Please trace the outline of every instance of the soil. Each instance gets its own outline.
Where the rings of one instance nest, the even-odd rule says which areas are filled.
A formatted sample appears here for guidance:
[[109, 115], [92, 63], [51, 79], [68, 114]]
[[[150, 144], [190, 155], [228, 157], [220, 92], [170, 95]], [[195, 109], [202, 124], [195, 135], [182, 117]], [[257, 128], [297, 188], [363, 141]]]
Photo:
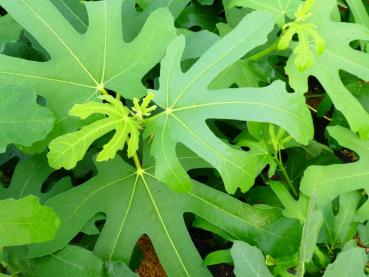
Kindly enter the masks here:
[[[167, 276], [156, 254], [153, 246], [148, 236], [144, 235], [138, 240], [137, 246], [142, 250], [143, 254], [143, 259], [139, 267], [136, 271], [141, 277], [165, 277]], [[224, 245], [220, 245], [220, 243], [216, 241], [211, 233], [195, 228], [190, 228], [190, 234], [192, 239], [200, 254], [204, 258], [208, 254], [214, 251], [219, 249], [224, 248]], [[233, 266], [228, 265], [224, 264], [218, 264], [220, 265], [209, 266], [209, 269], [214, 277], [234, 277]], [[226, 246], [229, 248], [230, 244]]]
[[143, 254], [143, 259], [137, 271], [136, 272], [142, 277], [165, 277], [167, 276], [156, 254], [153, 246], [148, 236], [144, 235], [139, 239], [137, 243], [138, 247], [142, 250]]

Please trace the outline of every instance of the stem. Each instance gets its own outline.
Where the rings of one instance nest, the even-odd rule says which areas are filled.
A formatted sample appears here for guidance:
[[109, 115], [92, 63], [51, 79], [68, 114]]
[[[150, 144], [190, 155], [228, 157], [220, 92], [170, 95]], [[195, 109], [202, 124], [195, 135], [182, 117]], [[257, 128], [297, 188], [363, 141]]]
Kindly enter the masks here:
[[98, 91], [103, 95], [109, 95], [109, 94], [105, 88], [103, 88]]
[[258, 60], [271, 53], [277, 49], [278, 41], [277, 41], [274, 43], [269, 47], [252, 56], [249, 57], [248, 60], [254, 61]]
[[276, 153], [275, 157], [276, 156], [275, 160], [276, 160], [279, 167], [282, 173], [282, 174], [287, 182], [288, 186], [290, 189], [294, 197], [297, 198], [298, 196], [298, 194], [293, 184], [286, 171], [281, 158], [281, 152], [280, 150]]
[[141, 164], [139, 158], [137, 154], [137, 152], [133, 155], [132, 159], [133, 157], [134, 163], [135, 165], [137, 170], [142, 170]]
[[322, 267], [326, 267], [329, 263], [329, 260], [327, 256], [320, 250], [318, 246], [315, 246], [314, 249], [314, 255], [318, 258], [319, 262], [319, 263]]
[[[314, 112], [317, 113], [319, 112], [313, 107], [307, 104], [308, 108]], [[323, 118], [329, 121], [332, 121], [332, 118], [326, 117], [328, 116], [323, 116]]]

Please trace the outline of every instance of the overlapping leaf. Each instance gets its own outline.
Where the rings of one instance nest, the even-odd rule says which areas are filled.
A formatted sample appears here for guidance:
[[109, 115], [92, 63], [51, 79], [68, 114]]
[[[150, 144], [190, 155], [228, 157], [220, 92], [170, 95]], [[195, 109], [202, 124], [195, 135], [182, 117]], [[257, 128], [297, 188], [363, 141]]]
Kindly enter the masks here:
[[9, 199], [0, 201], [0, 247], [43, 242], [53, 239], [61, 221], [52, 209], [48, 207], [40, 205], [37, 197], [32, 196], [28, 196], [19, 200]]
[[184, 37], [179, 37], [171, 43], [161, 66], [160, 90], [155, 93], [156, 97], [154, 101], [165, 111], [148, 120], [146, 135], [154, 134], [152, 153], [158, 163], [155, 175], [171, 187], [177, 190], [188, 190], [191, 185], [189, 178], [176, 157], [176, 144], [182, 143], [215, 167], [220, 172], [228, 192], [233, 193], [240, 187], [242, 191], [246, 191], [253, 184], [254, 178], [247, 170], [248, 161], [247, 154], [231, 147], [219, 139], [211, 132], [206, 123], [206, 119], [229, 119], [268, 122], [281, 126], [286, 130], [298, 141], [302, 143], [308, 143], [312, 136], [312, 123], [302, 95], [286, 93], [285, 84], [279, 81], [266, 88], [256, 89], [240, 88], [216, 90], [209, 90], [208, 87], [215, 77], [249, 51], [266, 41], [268, 33], [273, 29], [273, 19], [270, 14], [263, 12], [254, 12], [246, 17], [235, 29], [212, 47], [185, 73], [181, 72], [180, 63], [184, 47]]
[[229, 5], [231, 7], [236, 6], [240, 6], [249, 8], [257, 10], [262, 10], [270, 12], [273, 14], [275, 19], [278, 24], [283, 25], [285, 21], [286, 17], [293, 18], [298, 6], [302, 2], [299, 0], [281, 0], [277, 1], [265, 0], [230, 0]]
[[0, 50], [2, 50], [3, 45], [7, 42], [15, 40], [19, 37], [20, 34], [22, 29], [20, 25], [17, 24], [11, 16], [7, 15], [0, 17]]
[[78, 131], [61, 136], [53, 140], [49, 146], [50, 151], [48, 155], [49, 164], [54, 168], [58, 169], [62, 167], [67, 169], [71, 169], [75, 167], [78, 161], [82, 160], [88, 149], [94, 141], [112, 131], [116, 131], [114, 135], [108, 143], [104, 145], [103, 150], [97, 155], [97, 161], [105, 161], [113, 158], [118, 150], [122, 150], [126, 142], [128, 146], [128, 157], [132, 157], [138, 148], [140, 132], [139, 131], [140, 127], [137, 121], [132, 117], [130, 117], [130, 110], [126, 107], [118, 100], [110, 96], [99, 96], [100, 99], [107, 101], [107, 103], [90, 102], [86, 104], [75, 105], [70, 111], [70, 115], [78, 116], [82, 119], [85, 119], [93, 114], [105, 114], [107, 117], [94, 122]]
[[26, 146], [30, 146], [34, 142], [44, 139], [51, 130], [52, 130], [54, 122], [54, 116], [47, 108], [39, 106], [36, 102], [36, 94], [32, 90], [14, 86], [10, 86], [6, 87], [0, 88], [0, 153], [3, 152], [8, 144], [14, 143]]
[[[158, 1], [146, 0], [125, 0], [123, 3], [123, 9], [122, 7], [123, 14], [123, 18], [127, 18], [123, 21], [124, 39], [131, 40], [138, 33], [140, 28], [144, 23], [147, 18], [152, 12], [159, 8], [166, 8], [170, 11], [174, 18], [177, 18], [179, 15], [190, 1], [191, 0], [162, 0]], [[138, 11], [136, 9], [136, 1], [142, 10]]]
[[321, 211], [316, 209], [315, 201], [316, 197], [315, 192], [311, 197], [307, 211], [306, 218], [304, 224], [302, 233], [302, 237], [299, 252], [299, 264], [297, 270], [297, 276], [302, 277], [304, 276], [306, 268], [305, 264], [311, 261], [313, 257], [314, 249], [317, 243], [320, 229], [323, 224], [323, 215]]
[[317, 193], [317, 206], [323, 206], [329, 203], [337, 197], [351, 191], [362, 189], [369, 191], [369, 175], [368, 171], [369, 157], [369, 142], [361, 139], [349, 130], [339, 126], [328, 128], [330, 135], [337, 140], [340, 145], [348, 148], [356, 152], [360, 157], [359, 161], [347, 164], [337, 164], [326, 166], [310, 166], [305, 172], [301, 184], [300, 190], [305, 194], [310, 196], [314, 190]]
[[346, 250], [338, 255], [337, 259], [331, 264], [327, 268], [323, 276], [324, 277], [349, 277], [354, 276], [361, 277], [368, 276], [364, 272], [364, 267], [366, 264], [368, 259], [364, 249], [357, 247], [358, 248], [353, 248]]
[[362, 195], [357, 191], [353, 192], [350, 192], [340, 196], [338, 200], [339, 204], [339, 208], [337, 213], [337, 208], [336, 203], [329, 204], [322, 210], [324, 218], [324, 224], [322, 228], [322, 233], [320, 237], [320, 242], [328, 243], [332, 246], [342, 248], [350, 240], [354, 237], [357, 232], [357, 226], [358, 224], [355, 217], [359, 204], [362, 200]]
[[76, 246], [68, 246], [60, 251], [44, 257], [32, 259], [28, 261], [28, 267], [25, 267], [18, 263], [12, 264], [15, 268], [24, 272], [28, 271], [31, 276], [46, 277], [52, 276], [65, 277], [83, 276], [84, 277], [114, 277], [118, 276], [131, 277], [138, 276], [129, 269], [127, 265], [110, 261], [104, 262], [89, 251], [83, 248]]
[[134, 6], [134, 1], [122, 0], [111, 0], [91, 2], [85, 2], [88, 13], [88, 30], [82, 34], [78, 32], [50, 1], [26, 0], [13, 1], [1, 0], [0, 5], [5, 8], [12, 17], [22, 25], [49, 54], [51, 58], [46, 62], [36, 62], [0, 55], [0, 83], [5, 84], [18, 84], [33, 88], [46, 99], [47, 107], [53, 112], [64, 129], [71, 130], [75, 129], [76, 119], [71, 119], [68, 115], [69, 110], [75, 103], [83, 103], [96, 98], [98, 89], [106, 88], [117, 91], [126, 97], [140, 96], [146, 92], [141, 82], [142, 77], [160, 60], [169, 42], [175, 35], [172, 16], [167, 9], [160, 9], [151, 13], [141, 31], [134, 40], [128, 43], [123, 40], [122, 33], [122, 21], [129, 21], [128, 15], [122, 16], [122, 6], [130, 3]]
[[264, 277], [269, 277], [274, 276], [270, 272], [265, 264], [265, 259], [262, 253], [259, 249], [244, 242], [240, 241], [236, 241], [232, 247], [231, 252], [232, 256], [234, 260], [235, 267], [234, 271], [237, 277], [247, 276]]
[[47, 201], [48, 205], [56, 210], [62, 221], [62, 225], [55, 240], [44, 245], [32, 247], [29, 251], [30, 256], [41, 256], [55, 251], [65, 247], [93, 216], [99, 213], [106, 213], [107, 219], [95, 246], [94, 253], [103, 260], [117, 260], [129, 262], [135, 243], [141, 235], [146, 234], [150, 237], [161, 262], [169, 276], [208, 276], [209, 274], [196, 250], [186, 229], [183, 214], [187, 212], [196, 214], [237, 238], [257, 245], [267, 253], [271, 253], [276, 256], [286, 253], [295, 253], [300, 233], [299, 225], [296, 221], [284, 219], [278, 209], [262, 207], [258, 208], [246, 205], [233, 198], [206, 186], [195, 182], [191, 192], [183, 193], [176, 193], [160, 182], [153, 176], [154, 166], [147, 164], [144, 174], [139, 176], [135, 170], [118, 157], [107, 163], [98, 164], [99, 174], [89, 181], [80, 186], [59, 195]]
[[[359, 132], [363, 138], [369, 138], [369, 115], [358, 101], [347, 89], [343, 84], [340, 75], [340, 71], [346, 71], [366, 81], [369, 80], [369, 54], [355, 50], [350, 45], [351, 42], [357, 40], [369, 40], [369, 33], [367, 27], [357, 24], [344, 23], [338, 22], [331, 17], [338, 14], [337, 2], [333, 0], [316, 1], [312, 9], [312, 15], [306, 22], [319, 26], [318, 31], [325, 42], [325, 51], [321, 54], [313, 53], [314, 66], [302, 72], [298, 71], [293, 63], [292, 58], [288, 63], [286, 70], [290, 78], [290, 84], [296, 90], [302, 93], [307, 92], [308, 78], [314, 75], [320, 82], [329, 95], [337, 109], [343, 113], [354, 132]], [[317, 48], [312, 40], [309, 45], [313, 49]]]
[[40, 198], [41, 203], [45, 202], [48, 198], [72, 188], [72, 185], [69, 177], [65, 177], [54, 183], [48, 184], [48, 187], [43, 187], [43, 185], [48, 178], [54, 171], [48, 164], [47, 157], [43, 154], [35, 155], [29, 158], [21, 160], [16, 167], [10, 183], [8, 187], [0, 186], [0, 199], [14, 198], [17, 199], [30, 195], [34, 195]]

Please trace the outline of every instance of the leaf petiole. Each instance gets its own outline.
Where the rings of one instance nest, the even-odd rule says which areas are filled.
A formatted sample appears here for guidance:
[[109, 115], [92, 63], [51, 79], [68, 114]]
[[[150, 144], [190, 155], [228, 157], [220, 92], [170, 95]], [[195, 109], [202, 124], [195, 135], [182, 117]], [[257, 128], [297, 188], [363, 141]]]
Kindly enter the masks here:
[[281, 151], [279, 150], [278, 150], [275, 156], [275, 159], [282, 174], [287, 183], [287, 184], [293, 195], [296, 199], [298, 196], [298, 194], [291, 180], [286, 171], [282, 161]]
[[136, 168], [138, 171], [142, 170], [142, 168], [139, 158], [137, 154], [137, 151], [132, 157]]

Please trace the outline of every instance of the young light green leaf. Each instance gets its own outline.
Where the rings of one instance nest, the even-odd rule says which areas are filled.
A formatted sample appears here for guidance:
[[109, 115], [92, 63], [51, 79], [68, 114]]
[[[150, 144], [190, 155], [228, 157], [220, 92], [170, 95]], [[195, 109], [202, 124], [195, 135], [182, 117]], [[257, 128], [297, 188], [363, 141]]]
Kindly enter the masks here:
[[46, 62], [35, 62], [7, 56], [0, 54], [0, 82], [5, 85], [14, 83], [35, 89], [39, 95], [45, 98], [47, 107], [56, 115], [60, 134], [77, 129], [79, 121], [69, 116], [68, 112], [75, 103], [84, 103], [97, 98], [98, 91], [104, 88], [117, 91], [127, 98], [140, 97], [145, 94], [146, 90], [141, 81], [148, 71], [157, 64], [163, 55], [168, 44], [175, 36], [175, 30], [172, 16], [168, 10], [164, 8], [156, 10], [149, 15], [141, 31], [134, 39], [127, 42], [123, 40], [122, 20], [128, 21], [128, 13], [122, 19], [122, 5], [132, 5], [134, 10], [135, 1], [123, 0], [90, 1], [85, 3], [88, 13], [88, 30], [80, 34], [61, 12], [49, 1], [36, 1], [30, 0], [14, 1], [0, 0], [0, 5], [34, 37], [35, 41], [45, 49], [50, 56], [50, 60]]
[[[318, 26], [318, 32], [325, 42], [325, 49], [323, 53], [319, 54], [312, 52], [313, 55], [314, 65], [304, 71], [299, 71], [292, 60], [290, 59], [285, 70], [289, 76], [290, 84], [297, 92], [305, 93], [308, 89], [308, 78], [313, 75], [318, 79], [333, 102], [336, 108], [343, 113], [351, 128], [355, 132], [359, 132], [362, 138], [369, 138], [369, 115], [358, 101], [348, 90], [343, 84], [340, 75], [340, 71], [346, 71], [366, 81], [369, 80], [369, 54], [355, 50], [350, 45], [351, 42], [357, 40], [369, 40], [369, 34], [367, 28], [362, 25], [337, 22], [330, 16], [339, 12], [336, 0], [326, 0], [324, 1], [316, 1], [311, 12], [313, 13], [306, 22]], [[311, 41], [309, 47], [316, 48]]]
[[290, 19], [294, 18], [297, 9], [301, 2], [300, 0], [281, 0], [277, 1], [265, 0], [230, 0], [229, 7], [240, 6], [257, 10], [267, 11], [272, 13], [274, 17], [276, 22], [281, 26], [285, 23], [286, 17], [290, 18]]
[[33, 196], [28, 196], [19, 200], [10, 199], [4, 200], [0, 200], [0, 247], [44, 242], [53, 239], [60, 224], [59, 218], [51, 208], [45, 206], [41, 206], [37, 197]]
[[99, 98], [108, 102], [106, 103], [91, 102], [84, 104], [77, 104], [70, 110], [70, 115], [79, 117], [85, 119], [93, 114], [103, 114], [108, 116], [92, 123], [73, 133], [69, 133], [65, 135], [56, 138], [50, 143], [49, 148], [48, 158], [50, 166], [56, 169], [63, 167], [66, 169], [71, 169], [75, 167], [78, 161], [82, 160], [88, 149], [94, 141], [112, 131], [116, 131], [114, 135], [108, 143], [104, 145], [103, 149], [97, 156], [96, 161], [106, 161], [115, 157], [117, 151], [122, 150], [126, 142], [128, 147], [128, 157], [132, 157], [136, 152], [138, 147], [140, 132], [140, 127], [138, 123], [134, 118], [130, 116], [130, 110], [126, 107], [120, 101], [109, 95], [99, 96]]
[[254, 178], [248, 171], [247, 154], [234, 148], [217, 138], [210, 130], [206, 124], [206, 119], [227, 119], [269, 122], [280, 126], [287, 131], [299, 142], [306, 143], [311, 139], [313, 131], [311, 119], [306, 107], [303, 96], [286, 92], [285, 83], [278, 81], [265, 88], [242, 88], [210, 90], [208, 88], [212, 81], [224, 70], [258, 45], [266, 42], [267, 36], [273, 27], [273, 20], [270, 14], [265, 12], [254, 12], [243, 19], [241, 23], [231, 32], [213, 46], [184, 74], [180, 67], [180, 63], [184, 47], [184, 37], [179, 37], [171, 43], [161, 66], [160, 88], [155, 94], [155, 103], [165, 111], [147, 121], [146, 135], [154, 134], [152, 154], [158, 162], [155, 175], [172, 188], [178, 191], [190, 190], [191, 182], [178, 160], [175, 150], [178, 143], [182, 143], [216, 168], [222, 177], [227, 191], [232, 194], [240, 187], [242, 191], [247, 191], [253, 184]]
[[183, 193], [174, 192], [154, 177], [154, 166], [150, 163], [144, 164], [145, 172], [139, 176], [136, 171], [118, 156], [113, 161], [98, 164], [98, 175], [82, 185], [56, 196], [48, 201], [48, 205], [56, 210], [62, 220], [62, 224], [56, 239], [49, 243], [31, 247], [28, 252], [30, 257], [37, 257], [62, 249], [83, 229], [86, 223], [95, 215], [99, 213], [106, 213], [106, 223], [103, 227], [94, 248], [94, 254], [104, 260], [118, 260], [128, 263], [131, 257], [132, 251], [139, 237], [144, 234], [149, 235], [161, 262], [169, 276], [209, 276], [209, 272], [203, 264], [201, 258], [192, 242], [183, 219], [183, 214], [189, 212], [197, 215], [228, 232], [238, 239], [248, 241], [274, 256], [287, 255], [295, 252], [298, 243], [300, 231], [299, 225], [296, 221], [283, 218], [278, 209], [267, 207], [252, 207], [205, 185], [195, 182], [191, 192]]
[[353, 248], [340, 253], [334, 262], [328, 266], [323, 276], [324, 277], [353, 277], [351, 276], [359, 277], [363, 277], [368, 276], [364, 272], [364, 267], [368, 260], [365, 249], [361, 248]]
[[204, 261], [204, 265], [208, 266], [213, 265], [224, 263], [231, 264], [233, 264], [233, 260], [231, 254], [230, 249], [227, 249], [223, 250], [219, 250], [212, 252], [205, 257]]
[[34, 91], [20, 87], [14, 86], [10, 86], [6, 87], [0, 88], [0, 153], [4, 151], [7, 145], [13, 143], [28, 146], [37, 141], [44, 139], [51, 130], [52, 130], [54, 122], [54, 116], [47, 108], [39, 106], [36, 102], [36, 95]]
[[278, 49], [283, 50], [287, 49], [292, 41], [292, 39], [296, 34], [299, 39], [295, 46], [293, 51], [294, 55], [293, 56], [296, 66], [299, 71], [303, 71], [314, 65], [314, 59], [313, 54], [311, 48], [311, 39], [315, 45], [315, 50], [318, 55], [322, 54], [325, 48], [325, 42], [317, 30], [317, 25], [301, 22], [293, 22], [286, 24], [284, 33], [282, 33], [280, 40], [278, 43]]
[[346, 147], [354, 151], [359, 155], [360, 159], [359, 161], [347, 164], [337, 164], [326, 166], [310, 166], [305, 172], [301, 183], [300, 190], [306, 195], [311, 196], [313, 191], [316, 191], [318, 206], [324, 206], [328, 204], [337, 197], [346, 193], [364, 188], [368, 193], [369, 189], [369, 174], [367, 169], [369, 162], [369, 141], [362, 140], [356, 135], [348, 129], [338, 126], [334, 127], [328, 127], [329, 134], [342, 146]]
[[323, 224], [323, 215], [321, 211], [316, 209], [316, 202], [315, 204], [316, 195], [317, 194], [313, 193], [310, 199], [306, 217], [303, 228], [301, 241], [299, 253], [299, 263], [296, 276], [303, 277], [305, 273], [305, 263], [310, 262], [313, 256], [314, 249], [317, 243], [320, 229]]
[[241, 241], [235, 241], [231, 249], [231, 254], [233, 258], [235, 267], [234, 272], [237, 277], [249, 276], [262, 277], [271, 277], [273, 276], [265, 264], [265, 259], [261, 251], [257, 247], [249, 245], [245, 242]]

